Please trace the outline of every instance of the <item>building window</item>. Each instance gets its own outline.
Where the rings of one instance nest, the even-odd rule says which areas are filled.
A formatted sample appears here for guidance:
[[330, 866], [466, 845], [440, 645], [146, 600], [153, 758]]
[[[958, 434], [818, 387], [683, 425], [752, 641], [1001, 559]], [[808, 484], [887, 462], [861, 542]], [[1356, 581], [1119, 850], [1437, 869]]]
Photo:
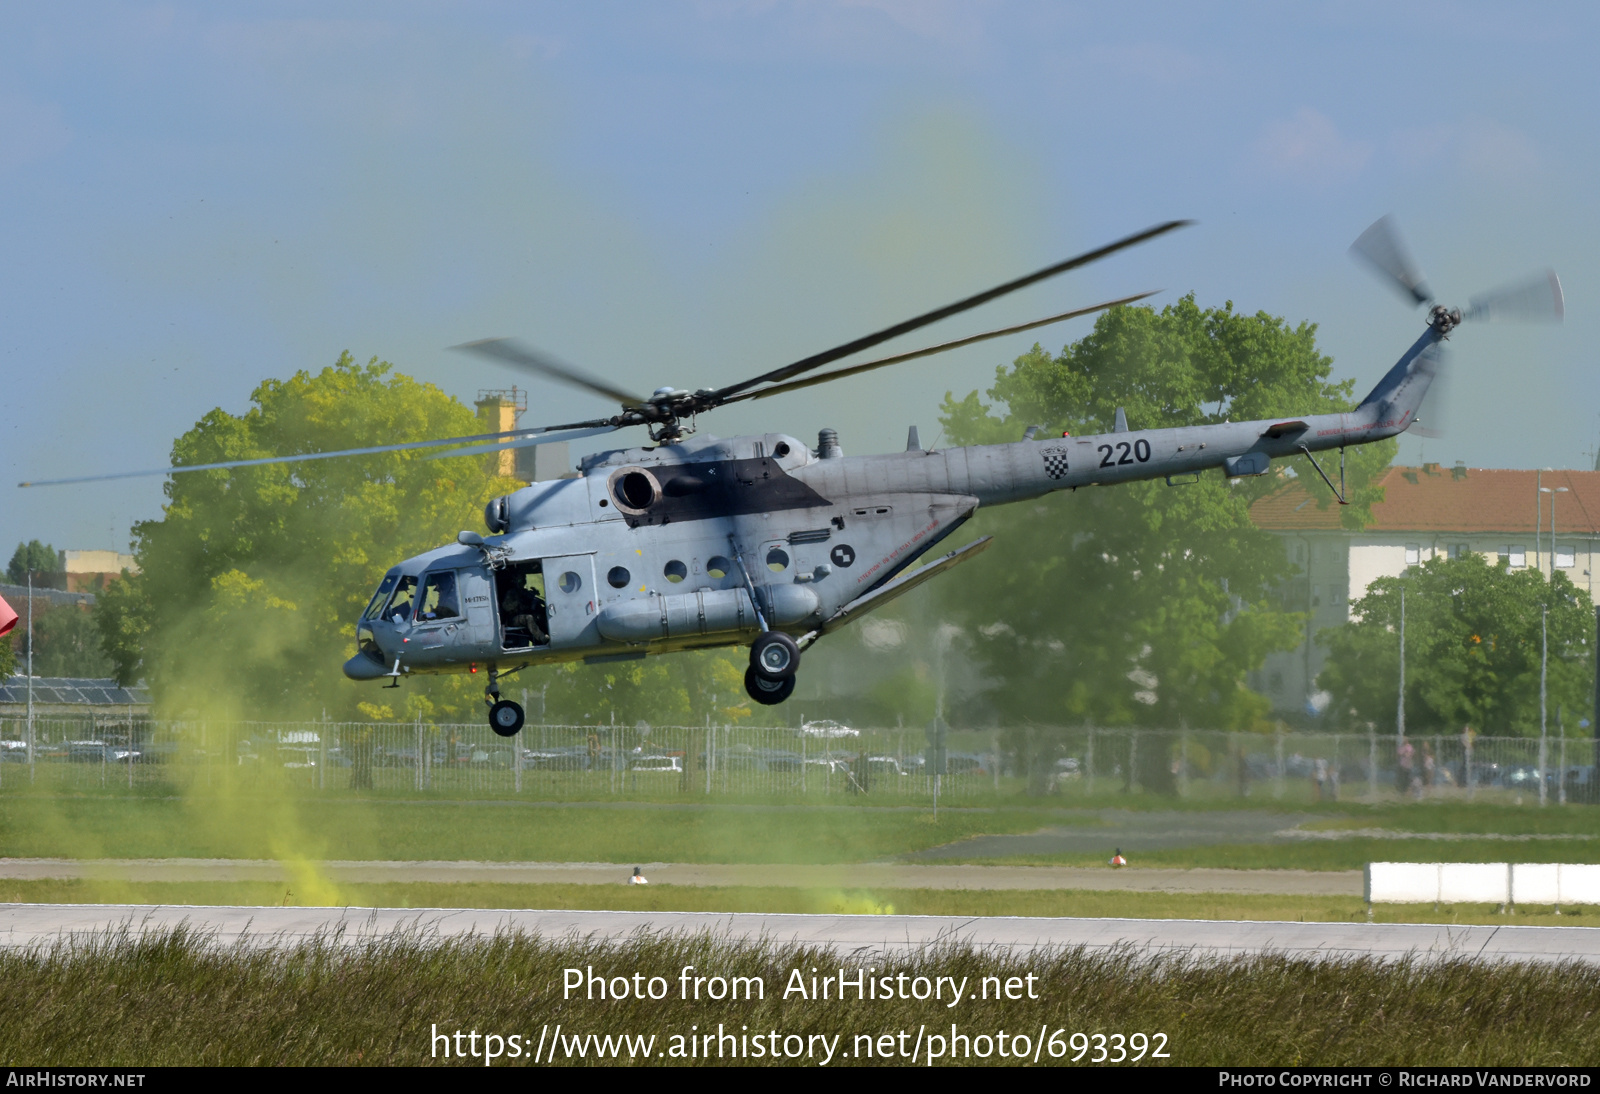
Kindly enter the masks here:
[[1517, 545], [1508, 545], [1500, 547], [1499, 558], [1512, 568], [1521, 568], [1526, 566], [1526, 556], [1525, 547]]
[[1417, 544], [1405, 544], [1405, 565], [1417, 565], [1420, 561], [1420, 546]]
[[1449, 558], [1458, 560], [1467, 557], [1470, 553], [1470, 548], [1468, 544], [1460, 543], [1450, 545], [1449, 552]]
[[1575, 547], [1571, 544], [1557, 545], [1554, 549], [1554, 563], [1557, 568], [1573, 568], [1575, 564]]

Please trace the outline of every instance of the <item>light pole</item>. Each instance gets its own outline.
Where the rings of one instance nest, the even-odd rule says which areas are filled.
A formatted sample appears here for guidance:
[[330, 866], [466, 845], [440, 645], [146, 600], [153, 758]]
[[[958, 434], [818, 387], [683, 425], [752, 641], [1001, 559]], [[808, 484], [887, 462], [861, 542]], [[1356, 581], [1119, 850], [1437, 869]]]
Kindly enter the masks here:
[[1547, 637], [1547, 607], [1541, 607], [1541, 663], [1540, 686], [1540, 735], [1538, 768], [1539, 788], [1539, 803], [1541, 807], [1546, 806], [1546, 776], [1548, 748], [1546, 720], [1547, 702], [1547, 693], [1546, 689], [1548, 644]]
[[1403, 744], [1405, 735], [1405, 703], [1404, 698], [1405, 686], [1405, 592], [1403, 586], [1400, 591], [1399, 648], [1399, 683], [1397, 705], [1397, 730], [1396, 737], [1397, 759], [1399, 747]]
[[[1566, 487], [1547, 488], [1540, 486], [1537, 491], [1541, 494], [1551, 494], [1550, 524], [1551, 536], [1550, 542], [1551, 544], [1549, 572], [1552, 579], [1555, 566], [1556, 542], [1555, 521], [1555, 494], [1571, 491]], [[1538, 536], [1536, 531], [1536, 544]]]
[[27, 571], [28, 608], [26, 642], [27, 646], [27, 756], [29, 768], [30, 784], [35, 778], [35, 732], [33, 682], [33, 599], [32, 572], [31, 568]]

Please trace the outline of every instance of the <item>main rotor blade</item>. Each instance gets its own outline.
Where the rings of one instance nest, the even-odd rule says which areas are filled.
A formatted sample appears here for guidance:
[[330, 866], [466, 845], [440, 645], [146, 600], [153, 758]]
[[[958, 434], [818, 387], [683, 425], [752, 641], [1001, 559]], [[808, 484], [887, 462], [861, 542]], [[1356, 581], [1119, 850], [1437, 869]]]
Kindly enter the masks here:
[[1469, 306], [1463, 312], [1463, 320], [1486, 321], [1514, 320], [1560, 322], [1564, 316], [1564, 296], [1558, 277], [1552, 268], [1525, 279], [1497, 288], [1469, 300]]
[[721, 402], [760, 383], [777, 382], [835, 361], [1072, 269], [1080, 267], [1193, 222], [1188, 220], [1175, 220], [1158, 225], [993, 288], [755, 377], [717, 390], [712, 395], [713, 402]]
[[646, 406], [648, 400], [546, 354], [523, 345], [511, 339], [501, 338], [480, 340], [459, 345], [452, 348], [485, 356], [527, 371], [599, 394], [615, 401], [626, 407]]
[[1045, 326], [1130, 303], [1155, 295], [1156, 291], [1150, 291], [1054, 315], [1027, 323], [983, 333], [913, 351], [850, 366], [819, 375], [792, 381], [757, 391], [744, 393], [726, 401], [731, 403], [751, 399], [760, 399], [840, 379], [883, 367], [951, 350], [984, 341]]
[[543, 434], [537, 436], [437, 453], [425, 458], [432, 460], [489, 453], [503, 450], [535, 446], [541, 444], [574, 440], [615, 432], [620, 426], [609, 425], [563, 432]]
[[[537, 432], [536, 429], [511, 431], [305, 454], [226, 461], [196, 465], [186, 465], [92, 476], [23, 482], [18, 484], [21, 488], [69, 484], [174, 474], [199, 471], [228, 469], [411, 450], [509, 437], [518, 437]], [[608, 429], [595, 432], [609, 431], [612, 426], [608, 418], [588, 423], [575, 423], [571, 426], [553, 428], [564, 429], [606, 425]], [[555, 435], [547, 431], [536, 444], [546, 440], [575, 439], [579, 434]], [[582, 436], [593, 435], [583, 431]]]
[[1368, 227], [1351, 246], [1350, 252], [1365, 261], [1391, 282], [1396, 289], [1416, 304], [1428, 304], [1433, 298], [1415, 261], [1401, 238], [1397, 225], [1391, 215], [1385, 215]]

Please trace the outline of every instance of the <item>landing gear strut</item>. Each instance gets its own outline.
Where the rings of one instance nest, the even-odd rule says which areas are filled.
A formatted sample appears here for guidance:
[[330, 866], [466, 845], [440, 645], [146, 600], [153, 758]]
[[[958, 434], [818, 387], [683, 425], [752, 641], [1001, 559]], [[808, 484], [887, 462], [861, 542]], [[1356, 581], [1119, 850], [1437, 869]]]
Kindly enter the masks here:
[[497, 735], [510, 738], [516, 735], [524, 725], [525, 714], [523, 709], [517, 702], [501, 699], [498, 683], [498, 671], [490, 667], [488, 671], [489, 679], [485, 699], [489, 706], [489, 723], [491, 728]]
[[751, 646], [750, 666], [745, 675], [745, 686], [750, 697], [762, 705], [777, 705], [789, 698], [795, 687], [795, 677], [800, 661], [800, 650], [797, 643], [788, 635], [781, 632], [767, 631], [758, 636]]

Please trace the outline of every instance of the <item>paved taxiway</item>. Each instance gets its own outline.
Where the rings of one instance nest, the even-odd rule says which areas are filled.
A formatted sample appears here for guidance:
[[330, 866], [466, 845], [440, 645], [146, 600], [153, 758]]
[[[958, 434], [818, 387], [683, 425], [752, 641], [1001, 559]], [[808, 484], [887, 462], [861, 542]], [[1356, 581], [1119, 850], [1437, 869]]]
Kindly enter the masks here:
[[[348, 883], [613, 884], [623, 882], [638, 864], [652, 883], [692, 886], [764, 886], [811, 889], [906, 889], [1159, 891], [1172, 892], [1362, 897], [1364, 876], [1358, 871], [1100, 868], [881, 863], [837, 865], [795, 865], [429, 861], [328, 861], [315, 866], [330, 881]], [[89, 860], [0, 858], [0, 880], [89, 879], [152, 882], [290, 881], [285, 865], [271, 860], [207, 859]]]
[[1058, 946], [1120, 948], [1149, 955], [1180, 952], [1219, 958], [1273, 952], [1296, 957], [1464, 957], [1495, 961], [1550, 962], [1575, 961], [1600, 964], [1600, 928], [1565, 927], [992, 917], [803, 915], [786, 914], [448, 909], [203, 907], [110, 905], [0, 905], [0, 946], [23, 947], [86, 937], [125, 927], [136, 933], [186, 926], [213, 935], [218, 943], [282, 944], [336, 932], [347, 943], [411, 928], [444, 939], [509, 930], [549, 937], [585, 936], [620, 941], [641, 932], [709, 932], [730, 938], [823, 946], [844, 957], [913, 950], [948, 941], [1019, 951]]

